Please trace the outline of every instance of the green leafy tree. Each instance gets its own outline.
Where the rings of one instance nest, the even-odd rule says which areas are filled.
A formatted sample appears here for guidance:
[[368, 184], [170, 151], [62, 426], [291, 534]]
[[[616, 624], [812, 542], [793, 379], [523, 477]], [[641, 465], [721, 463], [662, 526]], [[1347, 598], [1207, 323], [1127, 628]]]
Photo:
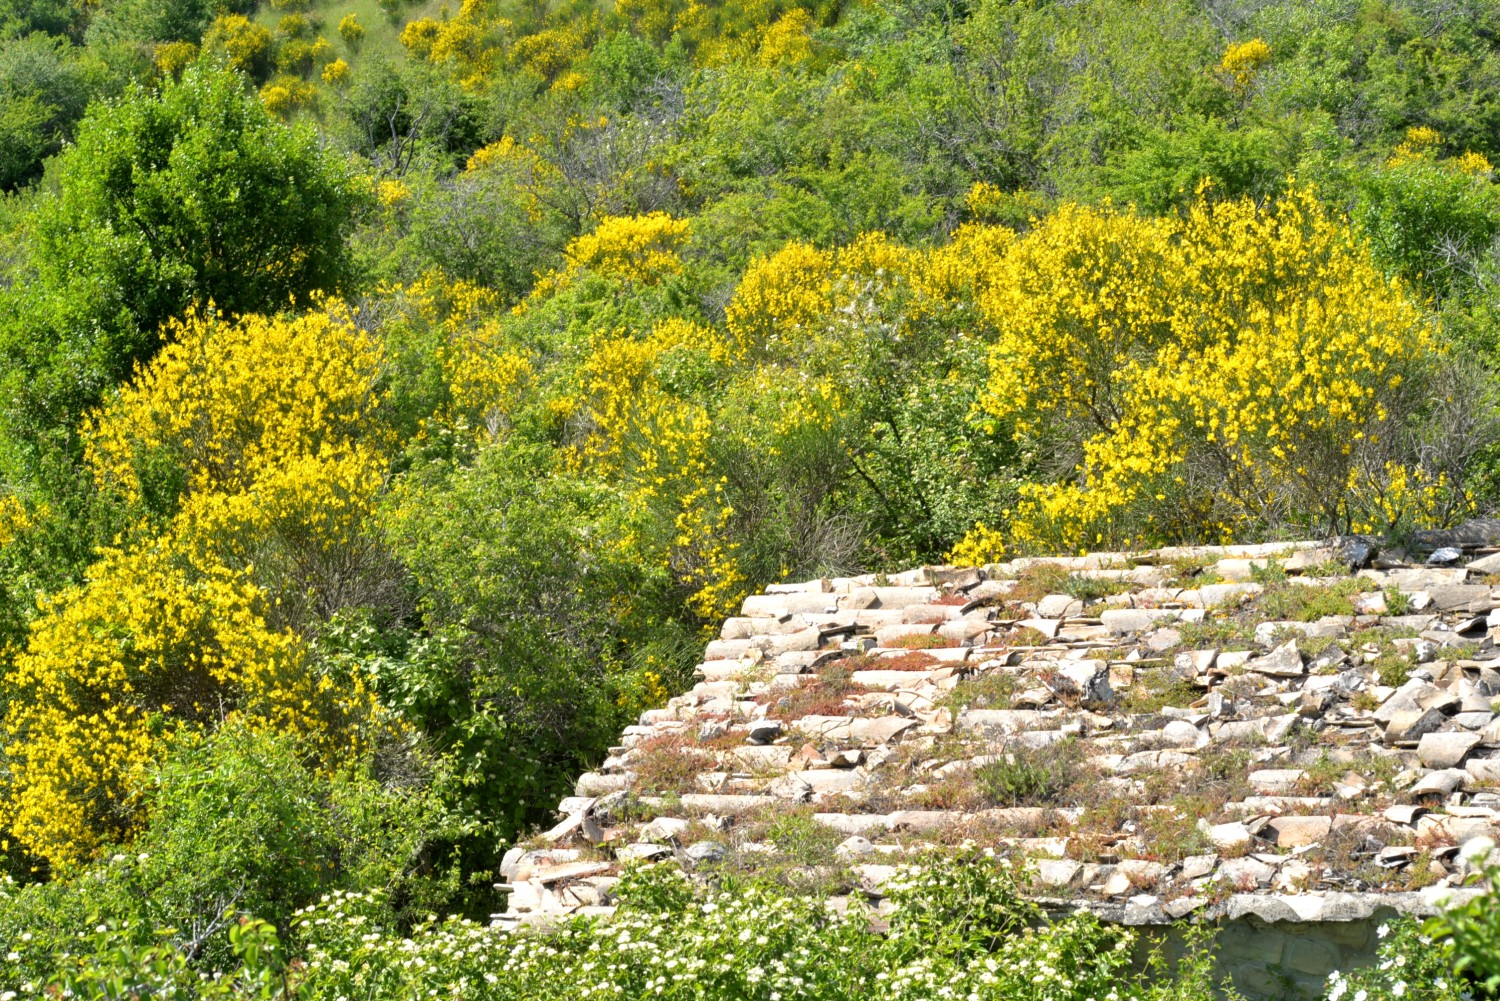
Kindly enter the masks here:
[[1216, 118], [1188, 119], [1169, 131], [1155, 132], [1144, 137], [1141, 146], [1123, 153], [1113, 169], [1103, 172], [1107, 180], [1105, 188], [1120, 201], [1129, 202], [1152, 212], [1162, 212], [1191, 203], [1203, 181], [1211, 182], [1215, 194], [1224, 197], [1251, 197], [1261, 201], [1280, 193], [1296, 162], [1287, 136], [1266, 128], [1235, 128]]
[[[16, 952], [0, 979], [0, 988], [14, 986], [7, 975], [42, 983], [55, 972], [86, 971], [123, 944], [137, 950], [160, 941], [193, 966], [182, 971], [187, 977], [236, 966], [231, 935], [239, 915], [255, 915], [287, 930], [295, 912], [331, 890], [384, 890], [393, 909], [441, 906], [452, 889], [451, 875], [431, 849], [443, 836], [443, 813], [423, 784], [410, 780], [427, 777], [422, 762], [394, 747], [386, 765], [400, 760], [402, 781], [380, 782], [370, 761], [354, 760], [333, 775], [310, 767], [303, 749], [291, 739], [230, 724], [209, 738], [182, 740], [151, 776], [147, 796], [152, 817], [149, 827], [124, 851], [69, 880], [26, 886], [7, 899], [0, 883], [0, 934]], [[77, 931], [104, 925], [94, 957], [75, 943]], [[59, 958], [59, 952], [76, 954], [71, 962]]]
[[84, 19], [84, 5], [70, 0], [0, 0], [0, 35], [8, 30], [20, 36], [37, 30], [55, 35], [72, 34], [80, 28]]
[[0, 188], [8, 189], [35, 179], [40, 173], [43, 160], [59, 151], [83, 112], [88, 96], [84, 80], [73, 62], [67, 41], [38, 32], [0, 43]]
[[1448, 164], [1419, 159], [1361, 172], [1356, 183], [1356, 200], [1353, 217], [1369, 240], [1377, 261], [1389, 270], [1438, 294], [1445, 295], [1464, 290], [1475, 282], [1478, 261], [1487, 255], [1500, 228], [1500, 197], [1489, 177], [1469, 174]]
[[378, 57], [361, 66], [350, 86], [340, 92], [331, 130], [345, 145], [371, 161], [382, 172], [401, 175], [426, 158], [451, 161], [454, 154], [478, 146], [476, 110], [472, 99], [446, 74], [421, 64], [397, 63]]
[[484, 448], [468, 466], [441, 461], [418, 466], [394, 489], [387, 518], [393, 547], [408, 567], [421, 593], [422, 635], [413, 638], [402, 655], [372, 668], [381, 702], [417, 724], [453, 760], [457, 778], [452, 790], [463, 814], [477, 821], [473, 862], [553, 807], [575, 771], [603, 752], [620, 717], [617, 696], [626, 614], [651, 600], [646, 572], [609, 541], [615, 512], [612, 493], [555, 472], [546, 447], [517, 443]]
[[140, 43], [181, 42], [197, 43], [214, 19], [221, 14], [250, 14], [257, 5], [249, 0], [120, 0], [105, 9], [90, 26], [88, 35], [91, 41], [124, 41]]
[[161, 324], [201, 302], [232, 314], [277, 310], [305, 303], [318, 292], [339, 290], [353, 274], [343, 238], [356, 198], [342, 162], [322, 148], [311, 129], [290, 127], [273, 118], [233, 72], [200, 63], [156, 94], [138, 85], [120, 99], [93, 107], [59, 165], [59, 193], [42, 201], [34, 216], [31, 276], [11, 288], [0, 323], [7, 442], [24, 469], [46, 446], [70, 443], [81, 414], [159, 346]]

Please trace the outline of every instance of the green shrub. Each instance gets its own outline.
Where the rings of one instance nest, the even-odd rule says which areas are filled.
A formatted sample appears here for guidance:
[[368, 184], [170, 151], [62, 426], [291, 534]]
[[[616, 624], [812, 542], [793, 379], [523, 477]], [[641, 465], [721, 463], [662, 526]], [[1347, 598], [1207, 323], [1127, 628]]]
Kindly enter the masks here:
[[155, 91], [139, 85], [114, 103], [93, 105], [79, 126], [76, 142], [58, 157], [58, 193], [42, 202], [33, 222], [29, 279], [0, 302], [0, 382], [10, 403], [0, 415], [0, 453], [11, 450], [12, 472], [35, 473], [49, 444], [75, 448], [78, 425], [107, 389], [130, 376], [162, 344], [162, 324], [210, 301], [225, 313], [270, 312], [308, 303], [316, 293], [342, 291], [354, 273], [344, 237], [357, 201], [344, 163], [321, 147], [311, 130], [286, 126], [273, 117], [235, 72], [200, 63]]
[[998, 755], [999, 760], [981, 766], [974, 771], [974, 782], [987, 801], [1002, 806], [1032, 806], [1060, 804], [1079, 779], [1083, 756], [1081, 745], [1075, 740], [1067, 738], [1040, 748], [1029, 748], [1018, 743], [1010, 745]]
[[[180, 747], [155, 774], [148, 795], [151, 824], [134, 843], [93, 869], [44, 883], [12, 888], [0, 912], [0, 940], [22, 944], [0, 980], [0, 991], [26, 980], [38, 984], [55, 975], [87, 977], [111, 956], [139, 955], [175, 968], [179, 956], [191, 961], [193, 973], [235, 970], [241, 963], [234, 933], [243, 915], [252, 915], [288, 931], [293, 913], [332, 889], [383, 889], [399, 911], [384, 915], [390, 922], [404, 921], [404, 911], [446, 905], [459, 887], [433, 848], [447, 832], [428, 790], [385, 788], [352, 762], [345, 774], [329, 776], [312, 771], [293, 741], [230, 724], [202, 743]], [[80, 946], [79, 931], [97, 927], [97, 939], [87, 934]]]
[[1415, 666], [1415, 660], [1409, 653], [1396, 650], [1386, 650], [1378, 655], [1372, 665], [1373, 669], [1380, 684], [1389, 687], [1398, 687], [1405, 684]]

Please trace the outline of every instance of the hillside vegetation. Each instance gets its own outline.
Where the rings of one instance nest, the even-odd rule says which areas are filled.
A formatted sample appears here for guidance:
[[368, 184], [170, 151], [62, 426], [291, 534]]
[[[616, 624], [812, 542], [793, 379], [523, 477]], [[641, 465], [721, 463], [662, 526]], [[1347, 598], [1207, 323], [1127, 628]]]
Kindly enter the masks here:
[[[707, 638], [746, 595], [776, 581], [1049, 551], [1361, 533], [1395, 537], [1493, 510], [1500, 493], [1493, 387], [1500, 358], [1500, 10], [1488, 2], [851, 0], [840, 2], [271, 0], [0, 0], [0, 726], [0, 998], [57, 988], [107, 998], [141, 990], [354, 996], [347, 983], [286, 973], [329, 944], [304, 910], [336, 892], [370, 922], [405, 935], [434, 912], [480, 918], [500, 908], [499, 860], [639, 713], [683, 689]], [[1125, 949], [1103, 932], [1068, 927], [1045, 949]], [[867, 949], [853, 925], [826, 928], [827, 948]], [[916, 955], [899, 935], [872, 962], [896, 969]], [[643, 909], [678, 889], [643, 879]], [[692, 997], [760, 996], [742, 981]], [[1000, 941], [982, 924], [960, 952]], [[1094, 981], [1041, 994], [1084, 998]]]

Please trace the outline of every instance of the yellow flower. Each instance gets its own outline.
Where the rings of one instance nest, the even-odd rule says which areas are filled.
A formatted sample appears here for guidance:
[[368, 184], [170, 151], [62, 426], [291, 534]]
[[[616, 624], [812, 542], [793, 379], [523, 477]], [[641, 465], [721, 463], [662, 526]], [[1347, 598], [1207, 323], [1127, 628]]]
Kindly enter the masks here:
[[350, 71], [349, 63], [342, 59], [336, 59], [323, 68], [322, 77], [324, 82], [333, 85], [337, 85], [344, 82], [348, 79]]
[[347, 44], [354, 46], [361, 42], [365, 34], [365, 29], [360, 23], [355, 13], [351, 12], [344, 15], [338, 22], [337, 29], [340, 36]]
[[1381, 426], [1406, 409], [1436, 353], [1432, 333], [1403, 289], [1383, 276], [1340, 219], [1331, 218], [1308, 191], [1293, 191], [1265, 210], [1246, 200], [1195, 204], [1186, 219], [1150, 220], [1125, 212], [1064, 206], [1008, 251], [980, 304], [997, 331], [984, 407], [1027, 435], [1083, 457], [1071, 480], [1025, 487], [1010, 528], [1017, 541], [1074, 548], [1095, 539], [1221, 537], [1294, 511], [1307, 512], [1326, 529], [1346, 516], [1348, 476], [1360, 469], [1384, 470], [1361, 481], [1363, 496], [1377, 496], [1395, 471], [1377, 461]]
[[604, 218], [592, 233], [577, 238], [569, 243], [566, 254], [570, 268], [585, 268], [596, 272], [646, 284], [652, 284], [681, 270], [680, 249], [689, 236], [690, 226], [687, 220], [675, 219], [663, 212], [653, 212], [646, 215]]
[[379, 182], [376, 189], [377, 200], [384, 206], [391, 207], [404, 203], [410, 198], [411, 192], [408, 186], [400, 179], [386, 179]]
[[1221, 71], [1231, 77], [1236, 90], [1243, 91], [1252, 83], [1262, 67], [1270, 61], [1272, 54], [1266, 42], [1259, 37], [1242, 43], [1232, 43], [1226, 48], [1219, 67]]

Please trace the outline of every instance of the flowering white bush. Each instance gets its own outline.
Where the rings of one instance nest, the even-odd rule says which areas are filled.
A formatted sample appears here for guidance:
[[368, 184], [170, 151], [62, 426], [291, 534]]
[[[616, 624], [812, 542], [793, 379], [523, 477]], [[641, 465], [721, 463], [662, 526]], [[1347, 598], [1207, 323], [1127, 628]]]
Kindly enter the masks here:
[[[335, 892], [296, 914], [286, 951], [272, 926], [249, 919], [237, 920], [230, 931], [240, 968], [209, 975], [167, 942], [152, 944], [129, 928], [107, 925], [79, 930], [71, 954], [56, 955], [58, 973], [49, 980], [4, 976], [20, 971], [19, 953], [0, 954], [0, 1001], [40, 997], [225, 999], [229, 1001], [411, 1001], [418, 998], [475, 1001], [639, 1001], [866, 1001], [1200, 1001], [1241, 998], [1214, 981], [1210, 926], [1188, 928], [1188, 955], [1174, 965], [1154, 946], [1144, 974], [1138, 968], [1137, 934], [1080, 913], [1052, 921], [1021, 895], [1021, 881], [1005, 860], [973, 851], [954, 858], [931, 857], [899, 869], [887, 888], [894, 906], [886, 926], [858, 902], [839, 912], [822, 900], [753, 885], [701, 889], [670, 864], [628, 870], [616, 888], [622, 905], [610, 919], [577, 918], [554, 927], [521, 930], [459, 918], [430, 918], [403, 933], [387, 925], [393, 911], [380, 893]], [[1382, 928], [1378, 966], [1330, 976], [1326, 1001], [1467, 1001], [1472, 997], [1452, 970], [1452, 943], [1426, 936], [1409, 918]]]
[[1424, 934], [1421, 924], [1410, 918], [1402, 918], [1382, 925], [1376, 930], [1381, 940], [1376, 966], [1348, 973], [1336, 971], [1329, 975], [1325, 1001], [1468, 1001], [1474, 996], [1462, 980], [1453, 973], [1451, 944]]
[[1081, 915], [1046, 924], [1036, 909], [1020, 900], [1008, 871], [972, 861], [909, 868], [892, 893], [898, 907], [888, 936], [872, 928], [870, 913], [857, 905], [838, 915], [818, 901], [753, 888], [696, 895], [680, 909], [657, 909], [656, 901], [677, 897], [670, 884], [686, 889], [685, 876], [666, 866], [632, 872], [620, 884], [625, 906], [607, 922], [580, 919], [549, 931], [515, 933], [461, 919], [431, 922], [402, 937], [373, 926], [366, 914], [381, 912], [378, 899], [365, 895], [333, 895], [297, 919], [307, 945], [299, 995], [310, 998], [483, 998], [495, 1001], [644, 998], [773, 1001], [887, 998], [897, 1001], [960, 999], [1007, 1001], [1121, 1001], [1154, 997], [1148, 989], [1130, 987], [1132, 934]]

